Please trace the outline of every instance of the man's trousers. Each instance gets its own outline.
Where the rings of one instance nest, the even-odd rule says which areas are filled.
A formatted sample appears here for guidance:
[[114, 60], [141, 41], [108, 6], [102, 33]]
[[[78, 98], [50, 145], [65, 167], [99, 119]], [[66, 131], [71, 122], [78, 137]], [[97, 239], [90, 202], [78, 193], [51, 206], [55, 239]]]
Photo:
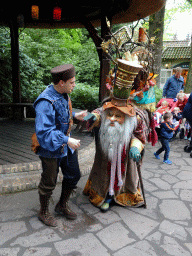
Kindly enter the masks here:
[[60, 166], [63, 175], [62, 188], [62, 190], [65, 190], [66, 188], [70, 189], [74, 189], [80, 178], [80, 171], [77, 156], [75, 151], [72, 155], [70, 149], [68, 149], [68, 155], [62, 158], [45, 158], [40, 156], [43, 171], [41, 175], [41, 179], [38, 187], [39, 193], [39, 194], [44, 195], [51, 195], [53, 190], [54, 190], [56, 185], [59, 168]]

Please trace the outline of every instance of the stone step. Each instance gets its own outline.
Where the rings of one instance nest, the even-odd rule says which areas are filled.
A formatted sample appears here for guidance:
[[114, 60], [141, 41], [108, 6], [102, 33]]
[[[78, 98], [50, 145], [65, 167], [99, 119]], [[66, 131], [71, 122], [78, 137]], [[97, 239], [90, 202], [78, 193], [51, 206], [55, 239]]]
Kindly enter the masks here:
[[[0, 193], [10, 193], [28, 190], [37, 188], [40, 180], [42, 169], [41, 162], [40, 161], [36, 162], [18, 164], [2, 165], [0, 169]], [[95, 145], [94, 141], [87, 147], [86, 147], [78, 152], [78, 156], [79, 164], [81, 172], [81, 176], [83, 176], [89, 173], [92, 165], [93, 163], [95, 151]], [[57, 181], [58, 183], [62, 182], [63, 176], [60, 170]]]
[[[36, 161], [34, 162], [24, 163], [14, 164], [0, 165], [0, 175], [3, 174], [21, 173], [25, 172], [29, 172], [38, 170], [42, 170], [41, 163], [41, 161]], [[90, 153], [92, 156], [94, 149], [95, 146], [94, 141], [88, 146], [83, 149], [78, 151], [78, 158], [79, 164], [84, 162], [85, 161], [90, 158]]]

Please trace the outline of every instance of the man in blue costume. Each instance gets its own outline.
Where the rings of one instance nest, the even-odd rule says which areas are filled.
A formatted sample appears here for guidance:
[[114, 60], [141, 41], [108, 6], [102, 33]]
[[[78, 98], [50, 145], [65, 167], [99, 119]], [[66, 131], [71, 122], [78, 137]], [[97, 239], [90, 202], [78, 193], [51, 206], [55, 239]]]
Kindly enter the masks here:
[[174, 99], [176, 96], [180, 91], [180, 90], [184, 90], [184, 79], [181, 75], [182, 71], [182, 68], [178, 67], [176, 69], [176, 73], [174, 75], [167, 79], [167, 80], [164, 86], [163, 91], [163, 97], [170, 98]]
[[80, 173], [79, 166], [75, 150], [80, 147], [80, 140], [77, 140], [70, 137], [70, 132], [72, 124], [72, 120], [74, 117], [81, 121], [86, 114], [86, 110], [79, 113], [72, 112], [71, 102], [68, 94], [72, 92], [75, 86], [75, 69], [73, 65], [69, 64], [58, 66], [52, 69], [51, 72], [54, 84], [49, 86], [39, 95], [34, 104], [36, 115], [35, 125], [37, 138], [40, 145], [37, 153], [41, 159], [43, 172], [42, 173], [40, 182], [38, 188], [41, 208], [38, 217], [43, 223], [49, 226], [56, 226], [57, 224], [56, 220], [50, 213], [48, 208], [51, 195], [55, 187], [58, 173], [60, 166], [64, 177], [62, 183], [62, 187], [61, 196], [59, 201], [55, 208], [56, 213], [61, 214], [70, 219], [76, 219], [77, 215], [69, 209], [67, 202], [72, 192], [80, 178]]
[[[191, 127], [192, 127], [192, 91], [188, 99], [187, 103], [184, 108], [182, 114], [183, 117], [186, 118]], [[191, 140], [189, 145], [184, 147], [185, 152], [189, 152], [188, 153], [192, 152], [192, 137], [191, 135]], [[190, 155], [192, 158], [192, 153]]]

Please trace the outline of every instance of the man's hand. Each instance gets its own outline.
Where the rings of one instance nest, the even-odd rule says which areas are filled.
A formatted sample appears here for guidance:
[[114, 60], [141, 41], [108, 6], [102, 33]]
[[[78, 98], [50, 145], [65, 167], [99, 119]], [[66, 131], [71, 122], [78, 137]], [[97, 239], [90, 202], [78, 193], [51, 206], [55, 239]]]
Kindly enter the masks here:
[[83, 119], [87, 114], [87, 110], [85, 110], [78, 113], [75, 113], [75, 118], [80, 121], [83, 121]]
[[95, 115], [96, 119], [91, 125], [88, 130], [91, 131], [93, 131], [91, 130], [95, 127], [98, 127], [100, 124], [101, 119], [100, 114], [96, 113], [92, 113]]
[[70, 137], [68, 140], [68, 146], [72, 148], [74, 150], [75, 150], [80, 147], [80, 140], [77, 140]]

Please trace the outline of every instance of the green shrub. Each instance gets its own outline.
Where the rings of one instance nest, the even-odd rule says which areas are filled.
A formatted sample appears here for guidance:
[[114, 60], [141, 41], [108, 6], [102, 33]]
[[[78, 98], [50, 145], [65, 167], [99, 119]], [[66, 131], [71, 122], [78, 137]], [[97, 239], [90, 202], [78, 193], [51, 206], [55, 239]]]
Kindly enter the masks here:
[[89, 111], [91, 111], [95, 109], [99, 106], [99, 88], [97, 87], [91, 87], [90, 85], [81, 83], [78, 83], [75, 88], [73, 92], [70, 95], [72, 102], [73, 108], [84, 109], [82, 110], [86, 109]]
[[161, 98], [162, 100], [163, 89], [159, 88], [155, 85], [154, 88], [155, 92], [156, 102], [157, 104], [160, 100]]

